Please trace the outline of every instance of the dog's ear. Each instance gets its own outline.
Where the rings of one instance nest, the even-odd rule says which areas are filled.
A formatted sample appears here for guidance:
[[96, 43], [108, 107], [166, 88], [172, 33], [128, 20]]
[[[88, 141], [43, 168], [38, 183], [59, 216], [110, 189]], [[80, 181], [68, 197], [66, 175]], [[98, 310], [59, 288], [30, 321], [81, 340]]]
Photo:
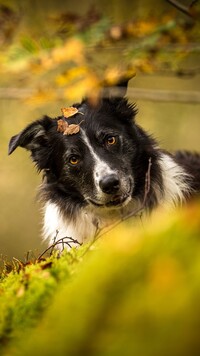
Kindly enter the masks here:
[[117, 83], [116, 87], [119, 88], [119, 97], [124, 97], [126, 95], [128, 86], [128, 81], [129, 83], [130, 78], [125, 78], [123, 79]]
[[34, 122], [29, 125], [22, 131], [18, 134], [14, 136], [10, 139], [9, 146], [8, 154], [11, 154], [17, 147], [21, 147], [26, 148], [26, 149], [31, 151], [36, 148], [42, 145], [44, 145], [47, 139], [46, 133], [51, 125], [52, 119], [51, 119], [47, 116], [42, 119]]
[[125, 120], [131, 121], [133, 122], [136, 115], [138, 111], [135, 103], [129, 103], [126, 97], [127, 90], [128, 86], [128, 83], [131, 78], [133, 78], [133, 75], [129, 75], [129, 76], [122, 78], [117, 84], [117, 90], [114, 96], [114, 100], [116, 104], [115, 103], [116, 110], [121, 117], [127, 119]]
[[39, 169], [45, 168], [48, 157], [47, 158], [48, 154], [47, 150], [49, 142], [48, 132], [51, 127], [55, 125], [54, 120], [46, 116], [42, 119], [34, 122], [30, 124], [22, 131], [18, 134], [14, 136], [10, 139], [9, 145], [8, 154], [10, 154], [18, 147], [22, 147], [30, 151], [31, 151], [31, 156], [33, 160], [37, 165]]
[[133, 73], [129, 73], [123, 77], [120, 78], [114, 86], [111, 86], [106, 83], [105, 84], [102, 91], [102, 96], [106, 98], [115, 98], [119, 100], [125, 97], [126, 96], [129, 80], [132, 79], [135, 74], [133, 76]]

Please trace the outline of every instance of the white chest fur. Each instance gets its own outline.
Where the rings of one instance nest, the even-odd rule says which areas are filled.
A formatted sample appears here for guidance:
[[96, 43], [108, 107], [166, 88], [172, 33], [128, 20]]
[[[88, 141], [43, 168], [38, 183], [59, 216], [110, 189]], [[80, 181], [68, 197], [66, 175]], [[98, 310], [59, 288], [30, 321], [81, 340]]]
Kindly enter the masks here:
[[94, 236], [97, 229], [93, 215], [91, 212], [80, 211], [80, 213], [76, 219], [69, 220], [63, 216], [59, 209], [57, 205], [52, 203], [47, 203], [45, 207], [44, 220], [44, 227], [43, 231], [44, 235], [44, 238], [48, 240], [49, 244], [53, 243], [56, 236], [56, 240], [64, 238], [72, 238], [80, 243], [86, 242], [91, 239], [92, 236]]
[[123, 216], [129, 214], [132, 210], [137, 208], [135, 202], [131, 201], [125, 208], [109, 211], [109, 209], [100, 209], [95, 207], [83, 208], [74, 219], [69, 219], [63, 215], [60, 211], [59, 207], [55, 204], [47, 202], [44, 209], [44, 222], [43, 233], [44, 239], [48, 241], [49, 245], [56, 241], [60, 239], [67, 238], [72, 238], [80, 243], [83, 243], [92, 240], [99, 229], [102, 229], [112, 224], [118, 220]]

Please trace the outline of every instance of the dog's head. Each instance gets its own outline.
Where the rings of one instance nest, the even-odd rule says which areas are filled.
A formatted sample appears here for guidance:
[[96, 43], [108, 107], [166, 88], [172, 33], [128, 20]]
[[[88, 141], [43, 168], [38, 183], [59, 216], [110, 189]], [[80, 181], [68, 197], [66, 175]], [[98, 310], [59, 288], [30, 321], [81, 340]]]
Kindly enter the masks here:
[[[136, 111], [135, 106], [129, 104], [125, 98], [110, 98], [108, 99], [102, 99], [97, 106], [91, 106], [88, 100], [84, 100], [81, 104], [73, 105], [78, 109], [76, 114], [72, 117], [65, 119], [69, 124], [75, 124], [80, 125], [80, 129], [78, 133], [70, 135], [66, 135], [58, 131], [58, 121], [62, 118], [53, 119], [46, 117], [32, 123], [21, 132], [11, 138], [9, 146], [9, 155], [19, 146], [23, 147], [31, 152], [31, 156], [38, 169], [45, 172], [47, 184], [51, 185], [57, 192], [60, 191], [60, 197], [73, 198], [78, 202], [84, 204], [90, 204], [99, 207], [115, 208], [124, 206], [131, 200], [134, 190], [137, 191], [137, 187], [140, 183], [138, 177], [141, 170], [141, 164], [138, 163], [138, 158], [142, 156], [144, 133], [134, 122]], [[144, 171], [142, 181], [144, 182], [148, 159], [143, 153], [143, 169]]]

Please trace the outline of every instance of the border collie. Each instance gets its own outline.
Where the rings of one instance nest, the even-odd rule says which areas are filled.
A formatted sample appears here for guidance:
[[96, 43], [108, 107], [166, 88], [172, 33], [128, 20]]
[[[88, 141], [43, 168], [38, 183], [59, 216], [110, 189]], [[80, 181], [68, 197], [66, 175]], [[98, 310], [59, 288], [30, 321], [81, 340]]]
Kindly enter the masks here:
[[[109, 225], [122, 217], [130, 215], [141, 210], [150, 211], [159, 205], [168, 204], [174, 205], [182, 202], [200, 191], [200, 155], [187, 152], [178, 152], [173, 155], [159, 148], [155, 140], [134, 122], [137, 111], [135, 105], [129, 104], [125, 96], [107, 98], [102, 98], [96, 106], [91, 105], [90, 101], [86, 99], [79, 104], [74, 104], [75, 114], [70, 117], [60, 116], [53, 119], [47, 116], [30, 124], [21, 132], [11, 138], [9, 145], [9, 155], [19, 146], [25, 148], [31, 152], [31, 156], [39, 171], [43, 171], [44, 179], [40, 189], [40, 194], [44, 207], [44, 236], [51, 244], [54, 238], [58, 240], [68, 236], [80, 243], [93, 239], [98, 230]], [[64, 129], [74, 127], [79, 129], [70, 133]]]

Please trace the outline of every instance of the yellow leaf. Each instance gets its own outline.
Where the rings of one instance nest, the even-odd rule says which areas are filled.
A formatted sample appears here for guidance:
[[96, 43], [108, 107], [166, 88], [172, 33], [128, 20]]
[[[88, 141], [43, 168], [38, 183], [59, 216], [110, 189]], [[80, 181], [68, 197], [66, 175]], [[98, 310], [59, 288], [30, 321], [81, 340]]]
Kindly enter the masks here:
[[119, 68], [115, 67], [114, 67], [110, 69], [109, 69], [106, 71], [104, 79], [106, 83], [107, 84], [113, 86], [111, 85], [116, 85], [118, 82], [121, 76], [121, 72]]
[[92, 73], [88, 72], [86, 76], [83, 78], [68, 86], [64, 92], [68, 100], [72, 101], [82, 99], [83, 97], [94, 98], [94, 102], [99, 97], [100, 87], [100, 85], [97, 77]]
[[79, 80], [85, 76], [87, 75], [88, 69], [86, 66], [76, 66], [68, 70], [64, 73], [57, 76], [56, 81], [56, 82], [59, 86], [63, 86], [67, 84], [72, 81]]
[[57, 63], [61, 63], [66, 61], [70, 61], [70, 60], [74, 62], [79, 63], [83, 62], [84, 58], [83, 50], [84, 48], [82, 41], [78, 39], [74, 38], [72, 38], [65, 43], [64, 46], [55, 48], [52, 52], [52, 56], [53, 60]]
[[110, 69], [109, 69], [105, 72], [104, 81], [107, 84], [105, 85], [113, 86], [117, 85], [121, 80], [126, 79], [130, 79], [136, 75], [135, 69], [131, 67], [129, 68], [124, 69], [117, 66]]
[[63, 115], [65, 118], [69, 118], [69, 117], [73, 116], [78, 113], [78, 109], [74, 107], [68, 107], [66, 108], [61, 108], [61, 111]]

